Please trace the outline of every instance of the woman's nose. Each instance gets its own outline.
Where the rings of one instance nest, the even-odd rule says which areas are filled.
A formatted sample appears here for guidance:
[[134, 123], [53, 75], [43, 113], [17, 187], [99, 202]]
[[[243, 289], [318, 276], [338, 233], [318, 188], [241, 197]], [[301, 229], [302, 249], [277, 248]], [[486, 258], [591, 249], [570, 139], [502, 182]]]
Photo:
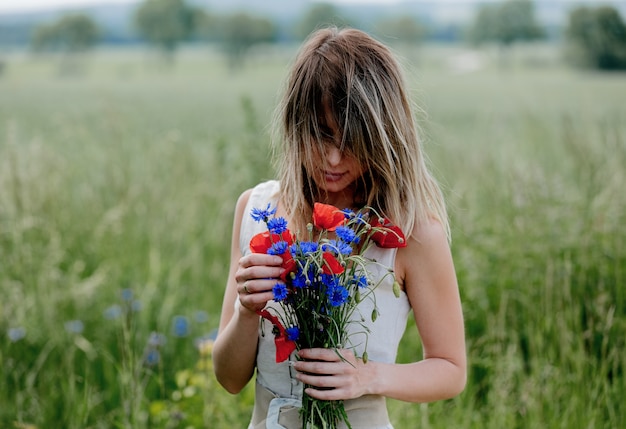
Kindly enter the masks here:
[[342, 158], [342, 154], [341, 150], [337, 147], [333, 145], [333, 146], [328, 147], [326, 150], [326, 159], [328, 163], [332, 166], [336, 166], [340, 163]]

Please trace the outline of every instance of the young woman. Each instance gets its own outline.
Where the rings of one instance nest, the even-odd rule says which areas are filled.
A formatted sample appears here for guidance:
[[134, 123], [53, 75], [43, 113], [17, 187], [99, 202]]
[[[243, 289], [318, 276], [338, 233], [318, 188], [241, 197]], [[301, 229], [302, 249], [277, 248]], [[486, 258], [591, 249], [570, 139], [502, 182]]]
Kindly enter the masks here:
[[[466, 377], [466, 360], [462, 311], [454, 268], [449, 246], [449, 230], [446, 211], [439, 187], [427, 170], [410, 102], [399, 66], [387, 47], [359, 30], [328, 28], [314, 32], [303, 46], [292, 68], [277, 115], [279, 130], [279, 180], [265, 182], [241, 194], [236, 206], [231, 253], [231, 266], [223, 303], [219, 332], [213, 351], [215, 373], [220, 383], [231, 393], [238, 393], [256, 375], [255, 409], [249, 428], [299, 427], [297, 404], [303, 393], [303, 384], [311, 385], [305, 392], [312, 397], [325, 400], [343, 400], [353, 428], [392, 428], [385, 405], [385, 397], [412, 402], [427, 402], [454, 397], [464, 389]], [[289, 220], [290, 229], [304, 231], [315, 201], [355, 210], [372, 206], [405, 232], [408, 245], [399, 249], [368, 248], [366, 256], [393, 268], [402, 290], [400, 299], [392, 295], [393, 279], [385, 278], [375, 291], [380, 317], [369, 326], [367, 364], [355, 357], [354, 350], [341, 350], [342, 360], [333, 349], [306, 349], [298, 351], [299, 359], [277, 365], [271, 323], [260, 318], [257, 312], [273, 302], [272, 289], [281, 273], [282, 257], [250, 252], [248, 245], [252, 236], [263, 230], [264, 225], [253, 222], [249, 215], [251, 208], [277, 207], [277, 215]], [[404, 332], [408, 314], [412, 309], [423, 345], [424, 355], [407, 364], [395, 364], [398, 344]]]

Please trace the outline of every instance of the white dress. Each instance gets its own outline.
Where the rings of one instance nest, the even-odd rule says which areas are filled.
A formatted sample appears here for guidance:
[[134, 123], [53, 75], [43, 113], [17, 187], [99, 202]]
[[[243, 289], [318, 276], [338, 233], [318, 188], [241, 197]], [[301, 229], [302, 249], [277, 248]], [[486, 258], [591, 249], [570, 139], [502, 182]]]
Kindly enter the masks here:
[[[369, 360], [387, 363], [395, 363], [399, 342], [405, 330], [410, 306], [407, 296], [403, 291], [399, 298], [393, 294], [393, 277], [386, 274], [389, 268], [393, 268], [397, 249], [384, 249], [372, 246], [366, 250], [364, 256], [381, 264], [368, 264], [367, 269], [374, 282], [384, 277], [374, 292], [377, 310], [379, 314], [374, 324], [371, 320], [371, 315], [374, 308], [373, 300], [365, 299], [359, 305], [355, 317], [363, 316], [365, 325], [369, 328], [367, 351]], [[303, 385], [295, 378], [295, 374], [288, 361], [276, 364], [274, 339], [271, 322], [260, 318], [259, 329], [259, 340], [256, 364], [256, 400], [253, 420], [249, 427], [254, 429], [297, 428], [289, 418], [283, 419], [282, 415], [296, 414], [302, 394]], [[274, 180], [261, 183], [253, 189], [244, 212], [240, 234], [240, 245], [243, 255], [250, 253], [249, 244], [252, 237], [256, 234], [268, 230], [264, 222], [255, 222], [249, 214], [253, 208], [265, 209], [268, 203], [276, 206], [280, 182]], [[345, 408], [354, 429], [393, 429], [387, 416], [385, 401], [383, 397], [368, 395], [364, 397], [345, 401]], [[351, 337], [356, 355], [361, 356], [364, 350], [364, 341], [359, 340], [359, 334]], [[278, 307], [277, 303], [269, 302], [268, 306]], [[355, 323], [355, 329], [362, 331], [362, 327]], [[258, 404], [269, 401], [269, 406]], [[269, 408], [266, 418], [265, 406]]]

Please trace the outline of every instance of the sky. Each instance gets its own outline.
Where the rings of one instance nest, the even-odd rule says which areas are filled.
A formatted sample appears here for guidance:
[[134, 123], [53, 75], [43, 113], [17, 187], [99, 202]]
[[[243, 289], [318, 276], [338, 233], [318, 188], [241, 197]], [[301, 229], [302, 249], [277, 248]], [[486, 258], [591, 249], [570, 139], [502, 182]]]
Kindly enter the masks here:
[[[0, 13], [12, 12], [31, 11], [45, 9], [51, 9], [64, 6], [80, 6], [94, 4], [119, 3], [129, 3], [135, 0], [0, 0]], [[386, 4], [397, 3], [403, 0], [331, 0], [336, 3], [371, 3]], [[472, 1], [470, 0], [439, 0], [442, 1], [452, 1], [456, 2], [463, 1]]]
[[[18, 12], [39, 10], [46, 9], [52, 9], [65, 6], [80, 6], [94, 4], [127, 3], [133, 2], [138, 0], [0, 0], [0, 13]], [[366, 3], [389, 4], [396, 3], [407, 0], [329, 0], [336, 3]], [[613, 1], [601, 0], [586, 0], [585, 3], [613, 3]], [[458, 3], [460, 2], [477, 1], [475, 0], [438, 0], [442, 2]], [[259, 0], [263, 2], [268, 0]], [[415, 2], [420, 0], [411, 0]], [[560, 0], [564, 2], [569, 0]]]

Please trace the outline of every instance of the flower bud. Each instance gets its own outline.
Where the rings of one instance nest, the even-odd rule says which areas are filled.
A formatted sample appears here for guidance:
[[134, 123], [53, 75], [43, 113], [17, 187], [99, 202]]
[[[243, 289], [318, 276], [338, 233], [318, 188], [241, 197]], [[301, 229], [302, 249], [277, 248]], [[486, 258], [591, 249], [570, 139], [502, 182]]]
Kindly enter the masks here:
[[393, 286], [393, 292], [396, 298], [399, 298], [401, 293], [401, 289], [399, 283], [396, 281], [394, 281]]

